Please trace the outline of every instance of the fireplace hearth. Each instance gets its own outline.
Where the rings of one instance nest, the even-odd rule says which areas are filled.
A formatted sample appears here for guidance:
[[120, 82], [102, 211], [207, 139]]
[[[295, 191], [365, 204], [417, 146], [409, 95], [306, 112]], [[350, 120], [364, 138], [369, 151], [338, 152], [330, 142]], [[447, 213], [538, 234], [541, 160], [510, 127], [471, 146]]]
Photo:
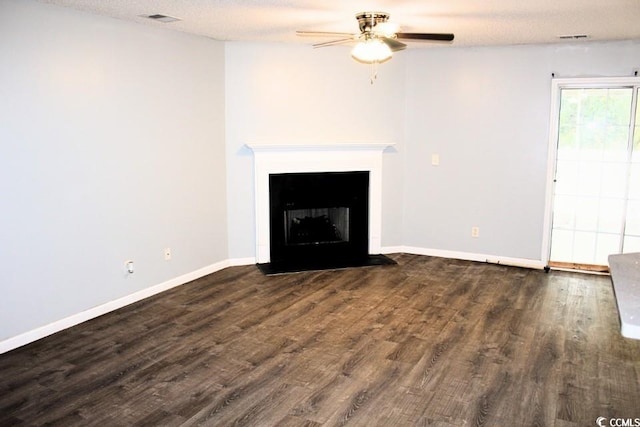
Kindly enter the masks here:
[[266, 274], [394, 263], [390, 259], [381, 255], [368, 255], [369, 241], [369, 171], [340, 172], [283, 173], [269, 175], [270, 251], [270, 262], [258, 265]]

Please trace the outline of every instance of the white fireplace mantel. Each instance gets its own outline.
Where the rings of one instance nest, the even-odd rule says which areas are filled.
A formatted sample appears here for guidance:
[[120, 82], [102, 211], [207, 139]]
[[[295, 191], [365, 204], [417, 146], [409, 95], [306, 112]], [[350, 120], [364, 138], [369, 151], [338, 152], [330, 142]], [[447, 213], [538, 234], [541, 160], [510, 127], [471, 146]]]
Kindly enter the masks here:
[[294, 142], [290, 143], [257, 143], [245, 144], [255, 152], [286, 151], [358, 151], [363, 150], [372, 151], [384, 151], [385, 149], [394, 145], [393, 143], [382, 143], [378, 142], [372, 143], [353, 142], [341, 143], [299, 143]]
[[369, 254], [377, 254], [381, 252], [382, 171], [382, 155], [384, 150], [395, 145], [391, 143], [376, 143], [254, 143], [246, 144], [254, 153], [255, 202], [256, 220], [256, 259], [258, 263], [266, 263], [270, 261], [270, 223], [269, 200], [269, 175], [279, 173], [324, 172], [369, 171]]

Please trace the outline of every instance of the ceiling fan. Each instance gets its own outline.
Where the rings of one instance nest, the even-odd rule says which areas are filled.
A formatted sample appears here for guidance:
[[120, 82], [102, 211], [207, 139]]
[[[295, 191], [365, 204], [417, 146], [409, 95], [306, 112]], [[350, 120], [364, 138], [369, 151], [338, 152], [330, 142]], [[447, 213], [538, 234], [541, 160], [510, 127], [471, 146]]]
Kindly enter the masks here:
[[450, 33], [411, 33], [399, 32], [399, 26], [388, 21], [390, 16], [387, 12], [361, 12], [356, 15], [360, 30], [359, 34], [335, 32], [301, 31], [295, 32], [300, 36], [316, 36], [337, 37], [341, 38], [321, 43], [313, 44], [315, 48], [345, 44], [356, 42], [357, 43], [351, 52], [352, 57], [359, 62], [370, 64], [375, 64], [387, 61], [391, 58], [393, 52], [405, 49], [407, 45], [399, 40], [450, 42], [454, 39], [454, 35]]

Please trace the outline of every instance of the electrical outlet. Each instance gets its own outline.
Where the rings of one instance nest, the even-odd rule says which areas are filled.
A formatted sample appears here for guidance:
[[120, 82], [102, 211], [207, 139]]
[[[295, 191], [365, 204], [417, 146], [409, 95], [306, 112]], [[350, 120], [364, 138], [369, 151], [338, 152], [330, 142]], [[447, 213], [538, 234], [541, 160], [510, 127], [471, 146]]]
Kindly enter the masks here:
[[440, 164], [440, 159], [439, 154], [432, 154], [431, 157], [431, 164], [434, 166], [439, 166]]
[[133, 274], [134, 272], [134, 265], [133, 261], [129, 260], [125, 261], [125, 268], [127, 273], [129, 274]]
[[471, 228], [471, 237], [476, 238], [478, 238], [480, 233], [479, 228], [480, 227], [475, 226]]
[[171, 260], [171, 248], [165, 248], [164, 253], [164, 259], [167, 261]]

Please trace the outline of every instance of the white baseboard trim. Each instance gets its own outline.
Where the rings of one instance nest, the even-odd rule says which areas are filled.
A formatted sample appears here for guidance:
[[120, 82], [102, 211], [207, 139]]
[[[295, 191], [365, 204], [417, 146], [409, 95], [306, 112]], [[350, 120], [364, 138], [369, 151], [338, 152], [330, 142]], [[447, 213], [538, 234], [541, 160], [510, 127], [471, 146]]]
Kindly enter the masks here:
[[542, 269], [546, 266], [543, 261], [539, 260], [520, 258], [516, 258], [492, 255], [481, 254], [464, 252], [435, 249], [407, 246], [391, 246], [382, 248], [383, 253], [406, 253], [464, 260], [490, 263], [536, 269]]
[[73, 326], [115, 310], [170, 289], [187, 283], [223, 269], [232, 265], [240, 265], [231, 263], [232, 260], [224, 260], [199, 269], [159, 284], [141, 290], [117, 299], [70, 316], [2, 341], [0, 341], [0, 354], [4, 353]]
[[381, 248], [381, 254], [401, 253], [405, 252], [405, 247], [403, 246], [386, 246]]
[[[255, 257], [229, 259], [218, 262], [159, 284], [144, 289], [123, 297], [92, 308], [10, 338], [0, 341], [0, 354], [4, 353], [73, 326], [157, 294], [170, 289], [231, 266], [251, 265], [256, 263]], [[505, 257], [444, 250], [423, 248], [407, 246], [389, 246], [381, 248], [381, 253], [385, 254], [394, 253], [406, 253], [491, 263], [538, 269], [543, 269], [545, 265], [542, 261], [536, 260]]]
[[256, 264], [256, 258], [254, 257], [248, 257], [244, 258], [233, 258], [228, 260], [229, 264], [229, 266], [239, 266], [252, 265]]

